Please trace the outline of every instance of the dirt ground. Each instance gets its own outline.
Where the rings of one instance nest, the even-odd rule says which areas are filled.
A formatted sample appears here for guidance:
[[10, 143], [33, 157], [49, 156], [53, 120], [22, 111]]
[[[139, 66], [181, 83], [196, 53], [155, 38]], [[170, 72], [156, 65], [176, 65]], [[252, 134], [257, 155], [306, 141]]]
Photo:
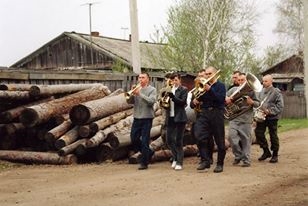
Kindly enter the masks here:
[[252, 166], [248, 168], [237, 166], [232, 166], [232, 152], [228, 149], [225, 163], [224, 172], [219, 174], [213, 173], [213, 167], [207, 172], [197, 172], [198, 157], [184, 158], [184, 170], [180, 171], [172, 170], [169, 162], [152, 163], [147, 171], [137, 171], [137, 165], [131, 165], [124, 161], [112, 163], [60, 166], [43, 165], [39, 166], [23, 166], [16, 168], [11, 168], [0, 172], [0, 206], [10, 205], [53, 206], [73, 205], [77, 206], [126, 205], [139, 206], [143, 205], [152, 206], [163, 205], [174, 206], [188, 205], [195, 206], [201, 205], [212, 206], [234, 206], [243, 205], [258, 206], [262, 205], [271, 206], [308, 206], [308, 128], [299, 130], [291, 131], [280, 134], [281, 149], [278, 164], [272, 164], [267, 161], [258, 163], [257, 158], [262, 152], [256, 144], [252, 146]]

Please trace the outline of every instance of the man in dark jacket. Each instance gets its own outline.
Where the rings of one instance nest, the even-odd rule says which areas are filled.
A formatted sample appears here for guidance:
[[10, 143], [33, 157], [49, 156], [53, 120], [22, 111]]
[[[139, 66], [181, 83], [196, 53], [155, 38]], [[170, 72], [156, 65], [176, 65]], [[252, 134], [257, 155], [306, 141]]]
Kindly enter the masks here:
[[183, 160], [184, 156], [183, 145], [183, 140], [186, 122], [188, 121], [185, 109], [188, 92], [187, 88], [181, 85], [181, 75], [178, 73], [174, 73], [169, 77], [172, 81], [173, 85], [171, 91], [169, 91], [170, 101], [170, 106], [166, 113], [167, 135], [167, 144], [171, 151], [173, 157], [172, 168], [176, 170], [183, 170]]

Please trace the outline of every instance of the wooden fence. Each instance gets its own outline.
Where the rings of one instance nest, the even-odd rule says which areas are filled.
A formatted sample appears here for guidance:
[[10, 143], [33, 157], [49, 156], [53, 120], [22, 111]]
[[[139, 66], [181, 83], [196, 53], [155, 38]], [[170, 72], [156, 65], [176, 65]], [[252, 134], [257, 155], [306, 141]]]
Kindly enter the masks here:
[[[108, 87], [112, 91], [121, 88], [126, 91], [130, 90], [131, 86], [136, 83], [138, 79], [136, 74], [130, 73], [116, 73], [96, 71], [78, 71], [66, 70], [62, 71], [54, 70], [19, 70], [8, 69], [4, 70], [0, 70], [0, 84], [18, 83], [22, 84], [45, 85], [65, 84], [76, 83], [95, 83], [97, 82], [102, 83]], [[163, 85], [164, 75], [163, 73], [151, 73], [151, 84], [158, 89], [162, 88]]]
[[282, 118], [307, 118], [306, 115], [306, 102], [304, 92], [283, 92], [284, 106], [284, 110], [282, 114]]
[[[125, 91], [130, 90], [131, 86], [136, 83], [138, 79], [136, 74], [128, 73], [108, 73], [100, 71], [78, 71], [66, 70], [62, 71], [48, 70], [26, 70], [0, 69], [0, 84], [14, 83], [35, 84], [51, 85], [56, 84], [83, 83], [93, 83], [97, 82], [105, 84], [112, 91], [121, 88]], [[303, 92], [283, 92], [284, 102], [285, 106], [283, 111], [282, 118], [306, 118], [306, 104], [305, 97]], [[159, 90], [163, 87], [164, 73], [150, 73], [151, 79], [151, 84]]]

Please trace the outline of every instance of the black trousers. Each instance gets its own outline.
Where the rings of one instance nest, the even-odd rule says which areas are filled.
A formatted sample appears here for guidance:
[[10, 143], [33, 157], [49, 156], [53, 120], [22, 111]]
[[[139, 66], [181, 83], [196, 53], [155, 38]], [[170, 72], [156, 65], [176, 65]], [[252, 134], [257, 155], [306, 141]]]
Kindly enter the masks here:
[[223, 165], [226, 153], [225, 146], [225, 140], [224, 117], [224, 111], [220, 109], [214, 108], [208, 109], [202, 109], [200, 115], [195, 124], [194, 131], [198, 146], [200, 154], [201, 160], [209, 162], [212, 155], [212, 146], [211, 142], [214, 138], [215, 144], [216, 142], [218, 152], [217, 153], [217, 165]]
[[269, 132], [270, 139], [271, 145], [271, 150], [277, 152], [279, 151], [279, 139], [277, 134], [277, 130], [278, 120], [276, 119], [272, 119], [274, 120], [266, 120], [263, 122], [257, 122], [257, 124], [255, 130], [256, 139], [261, 148], [268, 148], [268, 144], [265, 133], [266, 132], [266, 128], [268, 128]]
[[173, 117], [169, 117], [168, 122], [166, 140], [167, 138], [167, 144], [172, 153], [173, 159], [173, 160], [177, 162], [178, 165], [183, 165], [184, 152], [183, 149], [183, 140], [186, 122], [174, 122], [174, 118]]

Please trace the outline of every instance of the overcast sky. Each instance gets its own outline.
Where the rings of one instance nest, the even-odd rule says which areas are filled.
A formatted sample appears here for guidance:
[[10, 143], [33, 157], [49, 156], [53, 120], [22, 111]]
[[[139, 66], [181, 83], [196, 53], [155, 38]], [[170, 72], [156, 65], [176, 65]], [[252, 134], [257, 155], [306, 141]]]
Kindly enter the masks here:
[[[92, 31], [97, 31], [103, 36], [127, 39], [130, 32], [129, 4], [129, 0], [30, 0], [0, 0], [0, 66], [10, 66], [19, 60], [37, 49], [65, 31], [69, 32], [74, 31], [81, 33], [89, 33], [89, 6], [85, 3], [93, 3], [92, 8]], [[137, 0], [139, 23], [139, 38], [141, 41], [150, 40], [150, 36], [162, 25], [166, 25], [168, 8], [175, 0]], [[258, 26], [259, 38], [258, 44], [260, 49], [273, 44], [277, 38], [271, 33], [275, 25], [274, 4], [277, 0], [254, 0], [258, 2], [258, 10], [263, 14]]]

